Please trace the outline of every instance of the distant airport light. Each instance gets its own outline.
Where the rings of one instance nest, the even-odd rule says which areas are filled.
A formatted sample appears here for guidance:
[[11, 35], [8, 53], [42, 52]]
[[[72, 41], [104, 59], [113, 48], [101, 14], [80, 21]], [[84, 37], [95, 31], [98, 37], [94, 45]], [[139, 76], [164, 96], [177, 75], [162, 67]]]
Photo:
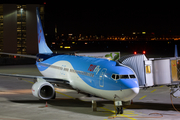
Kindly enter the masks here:
[[143, 54], [147, 53], [145, 52], [147, 51], [143, 51]]
[[68, 46], [63, 47], [66, 49], [70, 49], [72, 47]]
[[46, 2], [44, 2], [44, 5], [46, 5]]
[[18, 57], [14, 56], [15, 59]]
[[146, 34], [146, 32], [142, 32], [142, 34]]
[[60, 48], [63, 48], [63, 46], [60, 46]]
[[133, 34], [136, 34], [136, 32], [133, 32]]
[[136, 55], [137, 53], [135, 50], [134, 54]]
[[88, 44], [86, 41], [85, 44]]
[[52, 44], [57, 44], [54, 42], [52, 42]]

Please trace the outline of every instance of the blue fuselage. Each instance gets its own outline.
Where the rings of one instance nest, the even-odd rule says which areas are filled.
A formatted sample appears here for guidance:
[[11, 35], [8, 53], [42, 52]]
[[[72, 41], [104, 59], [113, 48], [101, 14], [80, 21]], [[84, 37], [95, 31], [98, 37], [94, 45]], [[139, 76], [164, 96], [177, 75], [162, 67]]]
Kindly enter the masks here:
[[[130, 68], [121, 64], [117, 63], [117, 62], [104, 59], [86, 57], [69, 55], [63, 55], [51, 54], [47, 55], [43, 54], [39, 54], [38, 56], [37, 54], [37, 66], [40, 72], [46, 77], [56, 78], [68, 80], [72, 86], [73, 87], [77, 89], [82, 89], [87, 92], [84, 88], [79, 85], [85, 85], [80, 83], [84, 82], [86, 85], [94, 89], [108, 91], [120, 91], [132, 89], [137, 88], [139, 89], [138, 81], [136, 76], [133, 70]], [[49, 72], [48, 76], [47, 72]], [[91, 92], [95, 94], [97, 93]]]

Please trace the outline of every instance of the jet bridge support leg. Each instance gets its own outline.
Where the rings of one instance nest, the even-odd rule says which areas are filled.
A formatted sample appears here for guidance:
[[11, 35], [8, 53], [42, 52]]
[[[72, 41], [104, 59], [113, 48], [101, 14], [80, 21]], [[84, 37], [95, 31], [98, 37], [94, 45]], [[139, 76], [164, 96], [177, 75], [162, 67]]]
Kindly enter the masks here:
[[92, 109], [93, 111], [97, 111], [97, 104], [95, 100], [92, 100]]
[[174, 85], [176, 86], [172, 86], [170, 90], [171, 91], [170, 94], [175, 98], [180, 98], [180, 86], [178, 85]]

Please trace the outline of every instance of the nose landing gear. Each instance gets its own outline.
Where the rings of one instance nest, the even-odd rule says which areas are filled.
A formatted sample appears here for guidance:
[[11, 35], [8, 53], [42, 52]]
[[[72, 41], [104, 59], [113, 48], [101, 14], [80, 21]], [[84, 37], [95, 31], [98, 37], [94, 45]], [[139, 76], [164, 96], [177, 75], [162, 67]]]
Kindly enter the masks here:
[[123, 114], [123, 109], [122, 104], [123, 106], [122, 101], [114, 101], [114, 105], [116, 106], [116, 115], [119, 114]]
[[119, 114], [123, 114], [123, 107], [121, 106], [119, 107], [117, 107], [116, 110], [116, 112], [117, 110], [116, 115]]

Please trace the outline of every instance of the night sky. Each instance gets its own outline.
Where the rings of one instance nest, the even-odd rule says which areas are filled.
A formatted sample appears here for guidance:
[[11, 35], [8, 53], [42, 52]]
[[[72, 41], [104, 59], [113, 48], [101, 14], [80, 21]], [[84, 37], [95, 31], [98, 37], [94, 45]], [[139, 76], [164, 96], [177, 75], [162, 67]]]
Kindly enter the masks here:
[[111, 1], [105, 2], [106, 1], [100, 2], [86, 2], [88, 1], [82, 2], [69, 2], [53, 3], [46, 0], [46, 11], [45, 18], [47, 22], [45, 24], [46, 28], [46, 32], [50, 33], [50, 31], [54, 31], [55, 23], [58, 27], [58, 32], [60, 33], [69, 34], [67, 33], [90, 35], [90, 34], [95, 35], [95, 34], [100, 35], [121, 35], [122, 33], [127, 34], [132, 34], [133, 31], [140, 32], [144, 31], [149, 32], [153, 32], [156, 34], [175, 34], [180, 35], [180, 9], [177, 2], [172, 4], [168, 2], [156, 3], [144, 1], [146, 3], [128, 2], [109, 2]]
[[[81, 33], [83, 35], [121, 35], [122, 33], [126, 35], [130, 34], [134, 31], [137, 32], [141, 32], [145, 31], [150, 33], [153, 32], [158, 35], [167, 34], [172, 33], [170, 34], [180, 35], [180, 7], [178, 1], [173, 3], [170, 1], [166, 2], [166, 1], [161, 2], [149, 1], [143, 1], [139, 2], [135, 1], [128, 1], [124, 2], [118, 1], [115, 2], [111, 1], [86, 1], [82, 2], [76, 1], [62, 1], [52, 2], [52, 0], [46, 0], [45, 11], [45, 32], [49, 34], [54, 34], [54, 28], [57, 24], [59, 34], [67, 34], [71, 33], [77, 35]], [[35, 2], [44, 4], [44, 0], [39, 0]], [[14, 0], [9, 0], [7, 3], [14, 2]], [[25, 3], [32, 3], [32, 0], [29, 2], [26, 0]], [[22, 3], [19, 0], [18, 3]]]

